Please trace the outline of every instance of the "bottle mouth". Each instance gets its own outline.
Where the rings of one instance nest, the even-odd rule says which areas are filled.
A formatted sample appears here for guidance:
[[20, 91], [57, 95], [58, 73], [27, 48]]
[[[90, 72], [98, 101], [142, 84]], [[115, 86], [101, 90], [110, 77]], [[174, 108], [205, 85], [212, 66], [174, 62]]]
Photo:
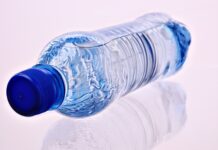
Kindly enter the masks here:
[[32, 116], [45, 112], [50, 109], [54, 109], [58, 107], [62, 102], [64, 98], [65, 89], [64, 88], [64, 83], [60, 74], [52, 66], [46, 65], [37, 65], [29, 69], [23, 71], [13, 76], [10, 80], [7, 86], [7, 95], [8, 101], [10, 105], [14, 110], [16, 112], [21, 115], [26, 116]]

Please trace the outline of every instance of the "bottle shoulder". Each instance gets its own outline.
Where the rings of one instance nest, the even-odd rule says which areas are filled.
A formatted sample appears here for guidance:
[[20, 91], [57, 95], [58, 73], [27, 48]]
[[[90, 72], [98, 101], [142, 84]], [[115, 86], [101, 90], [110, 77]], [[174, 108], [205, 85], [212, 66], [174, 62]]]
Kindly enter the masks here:
[[38, 63], [43, 63], [50, 64], [54, 57], [61, 55], [71, 56], [75, 54], [77, 49], [84, 48], [96, 47], [97, 46], [102, 45], [103, 42], [101, 40], [98, 36], [90, 32], [70, 32], [59, 36], [50, 41], [43, 49], [39, 56]]

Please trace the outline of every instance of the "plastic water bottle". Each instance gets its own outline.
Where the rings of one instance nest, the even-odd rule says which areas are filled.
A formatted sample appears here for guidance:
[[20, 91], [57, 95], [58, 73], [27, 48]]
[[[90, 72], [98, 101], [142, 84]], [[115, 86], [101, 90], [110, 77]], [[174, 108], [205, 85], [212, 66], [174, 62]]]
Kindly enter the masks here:
[[148, 150], [164, 140], [176, 134], [184, 126], [186, 119], [186, 95], [183, 89], [178, 84], [169, 82], [162, 82], [160, 83], [151, 84], [117, 101], [110, 107], [98, 115], [82, 119], [75, 119], [69, 118], [62, 119], [53, 125], [47, 133], [43, 141], [42, 150], [71, 150], [69, 149], [78, 150]]
[[183, 24], [176, 21], [165, 15], [158, 13], [151, 13], [143, 16], [131, 22], [108, 28], [91, 32], [78, 32], [68, 33], [60, 36], [51, 41], [44, 49], [41, 54], [36, 65], [13, 76], [9, 82], [7, 88], [7, 95], [9, 103], [14, 110], [18, 113], [25, 116], [33, 116], [44, 112], [48, 110], [52, 110], [56, 109], [67, 115], [77, 117], [88, 116], [96, 113], [102, 110], [115, 99], [120, 97], [156, 79], [168, 76], [173, 74], [179, 70], [183, 64], [186, 58], [187, 52], [191, 39], [189, 31]]

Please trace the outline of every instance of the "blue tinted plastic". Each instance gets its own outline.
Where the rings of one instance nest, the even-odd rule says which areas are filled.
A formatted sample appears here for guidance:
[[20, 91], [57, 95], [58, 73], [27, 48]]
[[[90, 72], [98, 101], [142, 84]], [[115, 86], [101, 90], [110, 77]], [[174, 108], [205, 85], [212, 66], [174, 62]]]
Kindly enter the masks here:
[[182, 25], [172, 22], [168, 22], [167, 25], [171, 30], [172, 30], [177, 42], [178, 48], [180, 53], [180, 57], [178, 57], [177, 64], [177, 68], [179, 69], [183, 64], [186, 59], [187, 54], [187, 50], [191, 42], [191, 36], [188, 30]]
[[154, 80], [172, 75], [180, 69], [184, 63], [191, 38], [189, 32], [184, 25], [163, 14], [155, 13], [143, 16], [131, 22], [124, 24], [91, 32], [80, 32], [68, 33], [58, 37], [50, 42], [43, 51], [39, 59], [39, 63], [44, 64], [49, 64], [57, 67], [61, 72], [66, 80], [66, 96], [62, 104], [58, 109], [61, 112], [69, 116], [80, 117], [94, 114], [102, 110], [115, 99], [127, 94], [132, 91], [140, 87], [145, 85]]

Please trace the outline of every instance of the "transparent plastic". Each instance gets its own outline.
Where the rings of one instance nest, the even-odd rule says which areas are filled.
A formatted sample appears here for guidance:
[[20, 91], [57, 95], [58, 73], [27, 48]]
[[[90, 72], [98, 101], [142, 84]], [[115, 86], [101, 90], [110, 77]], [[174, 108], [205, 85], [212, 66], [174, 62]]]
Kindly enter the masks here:
[[190, 34], [184, 25], [172, 19], [166, 15], [158, 13], [154, 13], [145, 15], [131, 22], [124, 24], [92, 32], [78, 32], [68, 33], [60, 36], [51, 41], [44, 49], [41, 54], [38, 63], [51, 65], [59, 71], [62, 76], [65, 83], [65, 97], [63, 103], [57, 108], [60, 112], [70, 116], [78, 117], [87, 116], [94, 114], [100, 111], [115, 99], [125, 95], [130, 92], [156, 79], [171, 75], [178, 71], [184, 63], [189, 45], [191, 40]]
[[78, 150], [148, 150], [164, 140], [174, 136], [177, 132], [181, 130], [185, 123], [187, 117], [186, 114], [186, 96], [185, 92], [178, 84], [170, 82], [161, 82], [152, 84], [133, 93], [117, 101], [111, 106], [103, 112], [92, 117], [81, 119], [75, 119], [69, 118], [62, 119], [55, 123], [48, 132], [43, 142], [42, 150], [71, 150], [69, 149]]

